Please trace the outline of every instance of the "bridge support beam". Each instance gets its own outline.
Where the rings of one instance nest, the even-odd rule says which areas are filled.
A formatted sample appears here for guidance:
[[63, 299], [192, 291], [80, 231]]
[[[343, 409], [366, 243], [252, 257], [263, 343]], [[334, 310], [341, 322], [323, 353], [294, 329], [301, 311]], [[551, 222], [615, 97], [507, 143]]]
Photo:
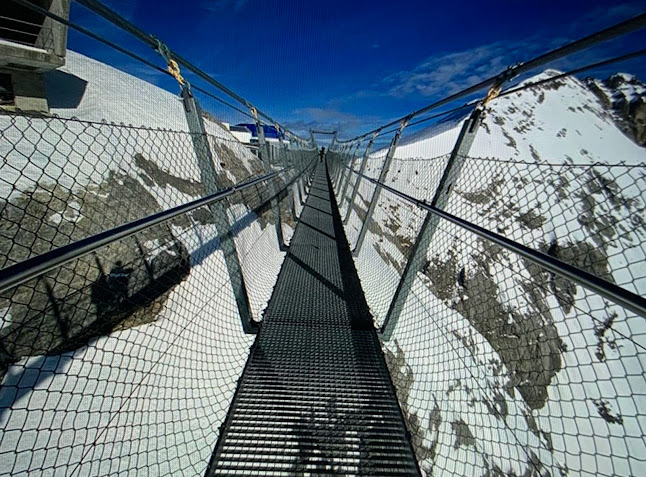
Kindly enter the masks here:
[[[358, 256], [367, 232], [380, 196], [381, 190], [381, 186], [377, 185], [373, 193], [367, 213], [366, 217], [363, 223], [357, 239], [357, 242], [353, 251], [353, 256]], [[410, 118], [407, 118], [402, 121], [392, 140], [385, 159], [378, 181], [380, 183], [384, 183], [390, 168], [390, 166], [394, 157], [395, 151], [403, 130], [406, 126]]]
[[346, 166], [349, 161], [349, 156], [351, 155], [351, 151], [352, 145], [345, 145], [343, 148], [343, 153], [341, 157], [341, 160], [338, 165], [337, 172], [336, 170], [337, 177], [335, 185], [335, 194], [338, 194], [341, 188], [341, 185], [343, 182], [346, 170], [345, 166]]
[[[439, 216], [428, 211], [427, 214], [410, 253], [399, 283], [380, 331], [384, 340], [390, 340], [401, 314], [417, 274], [421, 271], [427, 260], [427, 249], [437, 229], [440, 220]], [[441, 209], [446, 207], [454, 184], [459, 175], [461, 168], [475, 138], [478, 129], [481, 123], [483, 107], [479, 104], [463, 125], [457, 140], [436, 190], [431, 205]]]
[[345, 157], [346, 145], [342, 145], [337, 154], [337, 158], [335, 166], [332, 172], [334, 174], [332, 178], [333, 189], [335, 194], [339, 189], [339, 182], [341, 179], [341, 172], [343, 168], [343, 164], [345, 163]]
[[310, 129], [310, 140], [313, 148], [318, 149], [318, 147], [314, 134], [313, 130]]
[[343, 182], [345, 175], [346, 170], [346, 166], [349, 161], [349, 157], [351, 156], [351, 150], [353, 146], [350, 144], [344, 146], [343, 151], [342, 160], [338, 167], [337, 174], [337, 181], [335, 185], [335, 192], [339, 191]]
[[[354, 168], [358, 150], [360, 146], [361, 142], [360, 141], [354, 146], [349, 146], [349, 157], [347, 163], [341, 168], [343, 173], [342, 175], [342, 179], [340, 183], [340, 192], [338, 203], [339, 210], [341, 210], [350, 179]], [[344, 167], [347, 165], [349, 167]]]
[[[245, 333], [257, 333], [258, 325], [253, 321], [250, 304], [240, 263], [233, 237], [227, 212], [222, 202], [218, 202], [208, 206], [215, 218], [216, 226], [230, 281], [232, 286], [243, 328]], [[204, 185], [206, 195], [218, 192], [219, 186], [212, 153], [208, 143], [208, 137], [205, 130], [202, 114], [198, 104], [191, 92], [187, 83], [182, 85], [181, 94], [184, 104], [186, 117], [201, 175], [201, 181]]]

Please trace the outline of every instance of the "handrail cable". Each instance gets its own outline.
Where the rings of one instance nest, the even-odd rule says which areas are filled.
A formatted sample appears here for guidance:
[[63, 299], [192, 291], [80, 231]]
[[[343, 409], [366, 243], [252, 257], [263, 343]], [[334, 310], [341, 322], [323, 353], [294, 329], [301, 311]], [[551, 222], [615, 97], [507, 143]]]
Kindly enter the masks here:
[[644, 13], [625, 21], [565, 45], [537, 57], [524, 63], [520, 63], [510, 67], [498, 75], [491, 77], [465, 89], [427, 106], [356, 137], [350, 140], [354, 140], [368, 136], [376, 131], [401, 123], [405, 119], [414, 117], [480, 91], [503, 79], [509, 80], [522, 74], [541, 66], [582, 50], [586, 49], [599, 43], [604, 42], [646, 27], [646, 13]]
[[[172, 77], [172, 74], [167, 70], [136, 54], [101, 36], [96, 34], [82, 26], [68, 20], [38, 6], [26, 0], [11, 0], [34, 11], [44, 15], [71, 28], [132, 58], [164, 74]], [[253, 117], [249, 113], [218, 97], [198, 86], [192, 85], [192, 89], [196, 90], [238, 112], [249, 118]]]
[[359, 172], [346, 165], [344, 167], [361, 177], [420, 208], [428, 211], [500, 246], [518, 255], [531, 261], [552, 272], [579, 284], [641, 316], [646, 318], [646, 299], [615, 284], [605, 280], [551, 256], [523, 245], [436, 207], [423, 200], [418, 199], [397, 189]]
[[[549, 78], [504, 90], [499, 93], [497, 97], [502, 97], [560, 79], [587, 71], [646, 55], [646, 49], [642, 49], [637, 51], [585, 66], [571, 70]], [[408, 127], [414, 126], [460, 110], [469, 107], [473, 107], [479, 101], [472, 101], [462, 105], [440, 113], [409, 123]], [[392, 133], [398, 130], [398, 127], [380, 132], [374, 137], [378, 137]], [[343, 140], [338, 142], [344, 143]]]
[[0, 293], [24, 283], [64, 264], [93, 252], [100, 248], [172, 219], [201, 207], [223, 199], [235, 193], [269, 180], [291, 168], [284, 168], [195, 200], [151, 215], [122, 225], [61, 247], [4, 268], [0, 270]]
[[[148, 34], [115, 12], [96, 0], [74, 0], [77, 2], [138, 39], [156, 50], [158, 47], [158, 39], [154, 35]], [[282, 125], [266, 113], [260, 110], [251, 103], [221, 83], [216, 80], [182, 56], [168, 48], [169, 55], [178, 63], [204, 80], [250, 109], [255, 108], [260, 116], [266, 119], [270, 125], [279, 124], [283, 130], [295, 136], [296, 134]], [[19, 0], [22, 2], [26, 0]]]
[[312, 133], [317, 134], [333, 135], [334, 134], [338, 132], [336, 131], [327, 131], [311, 130]]
[[631, 59], [646, 55], [646, 49], [642, 49], [637, 51], [585, 66], [568, 71], [555, 76], [534, 82], [531, 82], [524, 85], [510, 88], [500, 93], [498, 97], [501, 97], [532, 88], [553, 81], [576, 74], [606, 66]]

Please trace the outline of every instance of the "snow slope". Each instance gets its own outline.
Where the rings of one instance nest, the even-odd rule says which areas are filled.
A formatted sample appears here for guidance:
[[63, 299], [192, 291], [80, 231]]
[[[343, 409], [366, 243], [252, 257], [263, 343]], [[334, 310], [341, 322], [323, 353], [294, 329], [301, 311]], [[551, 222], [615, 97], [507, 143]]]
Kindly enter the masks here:
[[[0, 168], [0, 198], [32, 187], [44, 176], [71, 186], [99, 182], [109, 171], [124, 166], [119, 159], [131, 160], [139, 144], [154, 150], [154, 143], [163, 141], [171, 153], [154, 158], [156, 163], [174, 176], [184, 179], [200, 180], [200, 176], [191, 139], [189, 135], [181, 98], [135, 77], [77, 53], [69, 51], [65, 67], [48, 74], [46, 82], [52, 113], [62, 118], [78, 118], [84, 122], [70, 122], [17, 118], [0, 115], [0, 129], [3, 133], [3, 142], [0, 146], [0, 151], [6, 159]], [[205, 118], [206, 131], [215, 139], [225, 144], [242, 162], [244, 168], [253, 172], [253, 155], [222, 126]], [[235, 175], [220, 164], [228, 162], [214, 150], [216, 172], [225, 174], [230, 181], [237, 182]], [[174, 191], [179, 203], [187, 199], [178, 191]], [[155, 191], [158, 199], [163, 199], [164, 191]], [[73, 95], [74, 101], [64, 99]], [[142, 127], [141, 131], [128, 126]], [[93, 126], [86, 122], [99, 123]]]
[[[642, 318], [569, 282], [546, 274], [518, 257], [448, 223], [442, 222], [429, 247], [427, 261], [417, 279], [391, 340], [383, 344], [420, 462], [427, 475], [643, 475], [646, 471], [644, 372], [646, 329]], [[528, 246], [543, 251], [642, 295], [646, 292], [646, 216], [646, 152], [619, 128], [613, 111], [582, 82], [568, 77], [492, 101], [447, 205], [447, 211]], [[422, 211], [383, 191], [356, 264], [366, 296], [378, 326], [382, 323], [424, 215]], [[417, 198], [431, 200], [463, 122], [454, 119], [415, 135], [398, 146], [386, 183]], [[351, 244], [355, 242], [375, 186], [362, 181], [356, 206], [345, 231]], [[377, 178], [385, 156], [384, 149], [369, 156], [367, 175]], [[527, 82], [554, 76], [559, 72], [547, 70]]]
[[[113, 475], [203, 475], [254, 337], [243, 333], [215, 227], [194, 217], [191, 222], [173, 223], [173, 235], [191, 252], [191, 273], [161, 301], [151, 322], [94, 339], [86, 346], [67, 353], [25, 358], [9, 366], [0, 389], [0, 475]], [[102, 193], [109, 177], [133, 179], [163, 209], [192, 200], [202, 194], [199, 171], [180, 98], [123, 72], [79, 54], [68, 51], [66, 66], [48, 77], [47, 84], [52, 112], [62, 118], [76, 118], [80, 121], [0, 115], [0, 152], [5, 160], [0, 167], [0, 199], [28, 200], [34, 189], [43, 193], [56, 184], [78, 197], [89, 194], [108, 198]], [[229, 210], [254, 316], [258, 320], [271, 294], [284, 255], [279, 250], [274, 226], [258, 221], [254, 214], [239, 204]], [[219, 124], [205, 119], [218, 175], [232, 184], [263, 171], [255, 157]], [[70, 203], [41, 216], [43, 226], [54, 227], [86, 219], [101, 223], [101, 217], [82, 217], [88, 210]], [[132, 211], [142, 204], [109, 196], [118, 202], [102, 205], [119, 213], [120, 206]], [[0, 307], [3, 327], [12, 325], [9, 309]], [[29, 250], [32, 256], [44, 250]]]

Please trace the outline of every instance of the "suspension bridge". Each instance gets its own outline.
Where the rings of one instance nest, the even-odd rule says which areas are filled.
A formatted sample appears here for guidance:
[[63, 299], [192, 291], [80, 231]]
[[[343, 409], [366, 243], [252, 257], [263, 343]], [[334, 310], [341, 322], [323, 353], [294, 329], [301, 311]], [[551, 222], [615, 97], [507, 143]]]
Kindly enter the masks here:
[[[180, 90], [182, 130], [6, 111], [0, 113], [0, 152], [3, 156], [0, 294], [3, 324], [0, 334], [0, 475], [172, 474], [187, 475], [639, 475], [646, 471], [644, 372], [646, 301], [643, 296], [645, 244], [640, 222], [644, 209], [644, 152], [615, 127], [625, 159], [607, 162], [481, 157], [478, 140], [513, 118], [524, 93], [532, 93], [532, 108], [561, 87], [584, 91], [574, 76], [643, 58], [645, 49], [511, 84], [559, 60], [645, 28], [645, 14], [550, 51], [352, 139], [342, 140], [336, 131], [311, 131], [308, 139], [299, 136], [154, 37], [95, 0], [76, 2], [153, 49], [163, 67], [32, 1], [12, 0], [18, 5], [90, 37], [177, 81]], [[209, 98], [256, 123], [257, 156], [206, 115], [197, 98]], [[454, 120], [448, 140], [424, 143], [402, 140], [405, 131]], [[334, 136], [322, 160], [316, 136]], [[276, 141], [266, 140], [263, 126], [276, 128]], [[598, 129], [612, 121], [593, 111]]]

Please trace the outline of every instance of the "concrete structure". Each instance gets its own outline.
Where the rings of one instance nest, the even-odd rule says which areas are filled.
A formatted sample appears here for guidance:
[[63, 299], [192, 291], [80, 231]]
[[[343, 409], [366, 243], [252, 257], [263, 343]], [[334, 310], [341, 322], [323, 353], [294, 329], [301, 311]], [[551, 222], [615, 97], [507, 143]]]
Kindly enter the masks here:
[[[5, 107], [12, 103], [5, 98], [12, 98], [15, 109], [27, 112], [48, 112], [43, 73], [64, 65], [65, 61], [67, 38], [67, 26], [13, 2], [1, 2], [0, 7], [0, 75], [5, 75], [4, 85], [10, 84], [12, 91], [4, 91], [3, 96]], [[70, 0], [31, 0], [32, 3], [66, 19], [69, 18]], [[7, 75], [12, 79], [7, 82]]]
[[232, 135], [242, 143], [248, 145], [251, 143], [252, 135], [251, 131], [244, 126], [240, 126], [236, 125], [234, 126], [230, 126], [229, 129]]

